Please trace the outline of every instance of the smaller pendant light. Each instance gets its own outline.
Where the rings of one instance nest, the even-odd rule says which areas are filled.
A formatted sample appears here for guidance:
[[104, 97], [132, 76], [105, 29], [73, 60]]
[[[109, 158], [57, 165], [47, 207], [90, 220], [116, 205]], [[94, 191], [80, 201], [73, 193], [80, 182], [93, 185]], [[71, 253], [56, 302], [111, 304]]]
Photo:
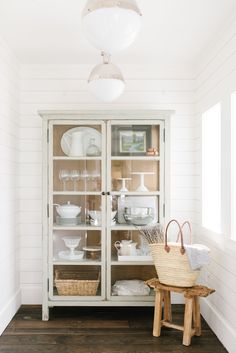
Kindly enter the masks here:
[[124, 89], [125, 85], [124, 79], [122, 74], [119, 68], [115, 65], [110, 62], [110, 55], [102, 52], [103, 59], [103, 63], [95, 66], [90, 75], [88, 81], [89, 88], [92, 94], [101, 100], [105, 102], [111, 102], [119, 97], [122, 93]]

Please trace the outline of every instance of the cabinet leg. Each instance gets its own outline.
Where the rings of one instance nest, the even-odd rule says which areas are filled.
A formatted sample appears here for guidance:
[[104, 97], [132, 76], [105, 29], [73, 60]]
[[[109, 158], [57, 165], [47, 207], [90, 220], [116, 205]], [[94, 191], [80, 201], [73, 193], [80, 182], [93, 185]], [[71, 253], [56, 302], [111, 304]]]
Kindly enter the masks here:
[[43, 305], [42, 310], [42, 320], [44, 321], [48, 321], [49, 319], [49, 307], [45, 305]]
[[158, 337], [160, 336], [161, 331], [161, 327], [162, 309], [162, 304], [163, 294], [161, 290], [157, 290], [155, 296], [155, 308], [154, 313], [153, 330], [153, 336]]

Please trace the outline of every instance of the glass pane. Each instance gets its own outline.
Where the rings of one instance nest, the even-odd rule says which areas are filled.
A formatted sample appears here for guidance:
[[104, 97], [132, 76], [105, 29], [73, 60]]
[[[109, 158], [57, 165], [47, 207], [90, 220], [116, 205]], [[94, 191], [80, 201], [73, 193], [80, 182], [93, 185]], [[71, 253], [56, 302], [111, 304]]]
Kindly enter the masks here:
[[101, 261], [101, 232], [97, 230], [62, 230], [54, 230], [53, 235], [53, 259], [54, 263], [63, 261], [64, 262], [71, 262], [75, 261], [78, 262], [82, 261], [83, 262], [87, 260], [92, 261]]
[[128, 224], [138, 226], [157, 223], [159, 222], [159, 196], [152, 196], [154, 195], [146, 196], [130, 196], [124, 195], [116, 196], [112, 195], [112, 209], [117, 210], [116, 219], [117, 224]]
[[71, 161], [54, 160], [53, 167], [53, 187], [54, 191], [101, 191], [101, 160], [69, 160]]
[[159, 154], [159, 126], [145, 125], [112, 125], [111, 138], [112, 156], [142, 156], [149, 155], [151, 156]]
[[[120, 265], [116, 266], [114, 264], [111, 268], [111, 295], [114, 296], [130, 295], [130, 300], [134, 300], [134, 296], [133, 291], [128, 295], [129, 282], [124, 284], [123, 283], [121, 287], [117, 281], [127, 280], [125, 281], [136, 280], [142, 281], [142, 285], [139, 284], [136, 289], [136, 295], [141, 295], [149, 296], [154, 294], [150, 288], [146, 286], [144, 282], [149, 279], [156, 277], [156, 271], [153, 265], [147, 266], [149, 265], [143, 266], [136, 265], [124, 266]], [[143, 286], [145, 286], [145, 292], [143, 290]], [[135, 289], [134, 284], [132, 289]]]
[[100, 286], [101, 282], [101, 266], [77, 266], [69, 265], [71, 266], [55, 265], [54, 268], [54, 295], [67, 296], [101, 296], [101, 290]]
[[144, 237], [140, 234], [138, 230], [112, 230], [111, 235], [111, 257], [112, 261], [153, 261], [150, 253], [150, 249], [147, 242], [145, 241]]
[[[89, 126], [79, 125], [55, 125], [53, 128], [53, 156], [58, 156], [85, 157], [87, 154], [91, 157], [92, 155], [96, 157], [101, 155], [102, 138], [101, 135], [101, 125], [91, 125]], [[90, 146], [93, 145], [93, 148]]]
[[145, 160], [140, 162], [139, 160], [113, 160], [111, 166], [112, 187], [112, 191], [119, 191], [123, 192], [132, 191], [159, 191], [159, 161], [149, 161]]
[[[62, 226], [75, 226], [82, 223], [90, 224], [96, 226], [101, 226], [102, 219], [101, 216], [101, 197], [96, 195], [82, 195], [78, 196], [72, 195], [55, 195], [53, 198], [54, 209], [53, 210], [53, 220], [55, 224]], [[93, 222], [99, 217], [99, 222]], [[96, 211], [96, 216], [91, 211]]]

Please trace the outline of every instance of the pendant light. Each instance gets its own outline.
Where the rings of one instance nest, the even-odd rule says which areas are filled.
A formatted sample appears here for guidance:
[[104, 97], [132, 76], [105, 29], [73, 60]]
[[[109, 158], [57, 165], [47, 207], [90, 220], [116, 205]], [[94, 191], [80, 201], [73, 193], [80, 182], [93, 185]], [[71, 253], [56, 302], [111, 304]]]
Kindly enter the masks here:
[[128, 47], [135, 39], [141, 27], [141, 13], [137, 5], [135, 0], [88, 0], [84, 9], [82, 16], [84, 31], [90, 43], [98, 49], [107, 53], [112, 54], [120, 51]]
[[92, 94], [104, 102], [111, 102], [119, 97], [122, 93], [124, 89], [125, 85], [124, 79], [122, 74], [119, 68], [115, 65], [110, 62], [110, 55], [103, 52], [102, 51], [103, 63], [95, 66], [90, 75], [88, 81], [89, 90], [90, 90]]

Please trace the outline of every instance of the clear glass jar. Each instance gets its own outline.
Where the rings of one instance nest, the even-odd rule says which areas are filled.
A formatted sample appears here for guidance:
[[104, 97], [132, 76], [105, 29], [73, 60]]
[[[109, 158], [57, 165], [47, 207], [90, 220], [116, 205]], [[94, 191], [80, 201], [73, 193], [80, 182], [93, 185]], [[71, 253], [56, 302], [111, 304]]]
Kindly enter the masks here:
[[87, 147], [86, 154], [88, 156], [100, 156], [101, 154], [99, 147], [95, 144], [95, 139], [93, 138], [91, 138], [89, 142], [89, 146]]

